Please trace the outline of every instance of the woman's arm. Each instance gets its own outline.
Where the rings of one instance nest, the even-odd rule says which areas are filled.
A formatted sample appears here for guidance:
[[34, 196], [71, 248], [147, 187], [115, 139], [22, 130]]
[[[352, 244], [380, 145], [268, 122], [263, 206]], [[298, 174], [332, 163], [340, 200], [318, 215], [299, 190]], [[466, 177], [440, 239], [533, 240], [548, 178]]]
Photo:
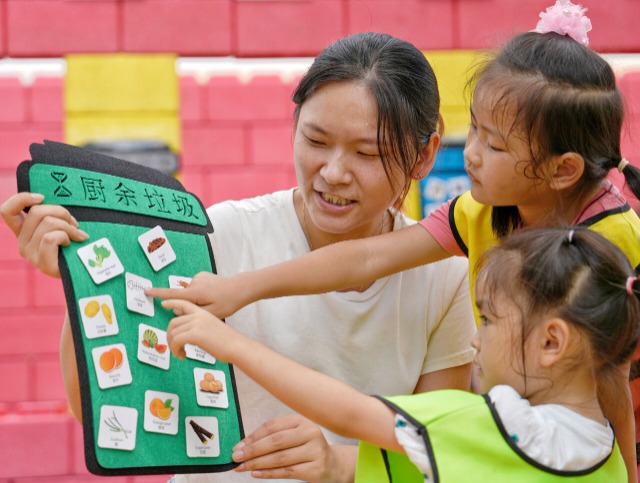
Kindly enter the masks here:
[[219, 359], [233, 364], [294, 410], [324, 427], [345, 437], [363, 440], [387, 449], [403, 452], [394, 435], [394, 413], [381, 401], [362, 394], [350, 387], [330, 377], [307, 368], [275, 352], [258, 342], [239, 333], [213, 316], [208, 312], [189, 302], [174, 299], [162, 302], [165, 308], [172, 309], [177, 316], [171, 320], [167, 332], [169, 346], [176, 357], [184, 358], [184, 345], [188, 343], [195, 344]]
[[418, 224], [382, 235], [332, 244], [295, 259], [250, 272], [243, 272], [228, 278], [211, 275], [194, 280], [194, 285], [183, 290], [154, 288], [146, 291], [148, 295], [165, 299], [172, 298], [188, 300], [202, 306], [220, 318], [227, 317], [243, 307], [258, 300], [286, 296], [322, 293], [355, 287], [395, 273], [442, 259], [450, 256], [423, 227]]
[[471, 372], [471, 363], [467, 363], [462, 365], [448, 368], [425, 374], [421, 376], [415, 389], [414, 394], [441, 389], [458, 389], [468, 391], [470, 390]]

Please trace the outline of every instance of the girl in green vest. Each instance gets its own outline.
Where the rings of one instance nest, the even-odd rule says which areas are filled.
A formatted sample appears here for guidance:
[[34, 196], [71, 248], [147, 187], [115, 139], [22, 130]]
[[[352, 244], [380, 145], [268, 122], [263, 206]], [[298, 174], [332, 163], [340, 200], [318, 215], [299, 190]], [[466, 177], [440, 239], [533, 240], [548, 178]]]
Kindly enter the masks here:
[[[320, 293], [360, 286], [395, 273], [455, 255], [467, 256], [472, 267], [486, 250], [508, 234], [526, 227], [582, 225], [603, 234], [623, 251], [637, 272], [640, 268], [640, 220], [621, 193], [606, 178], [612, 169], [622, 173], [635, 196], [640, 197], [640, 169], [622, 157], [620, 145], [623, 116], [623, 101], [612, 69], [604, 59], [587, 47], [591, 24], [581, 7], [566, 0], [560, 0], [543, 14], [535, 30], [514, 36], [495, 56], [479, 67], [472, 81], [471, 124], [464, 152], [465, 167], [471, 182], [470, 191], [447, 203], [415, 226], [379, 236], [336, 243], [290, 261], [226, 279], [220, 277], [196, 278], [193, 286], [181, 293], [154, 292], [154, 296], [184, 298], [205, 306], [217, 316], [223, 317], [256, 300], [292, 295]], [[631, 482], [636, 482], [635, 436], [627, 364], [616, 377], [599, 384], [605, 413], [615, 428], [627, 463]], [[315, 188], [317, 201], [343, 213], [359, 206], [343, 186], [318, 183]], [[319, 138], [313, 140], [318, 151], [329, 157], [336, 157], [333, 147]]]
[[[185, 300], [171, 299], [163, 301], [163, 306], [175, 312], [167, 331], [169, 345], [175, 357], [185, 358], [184, 344], [195, 344], [221, 360], [232, 363], [296, 411], [339, 434], [361, 440], [356, 482], [478, 481], [544, 482], [548, 481], [627, 482], [627, 472], [612, 429], [602, 412], [597, 393], [598, 381], [611, 376], [631, 357], [638, 339], [640, 312], [640, 281], [624, 254], [608, 240], [590, 229], [527, 229], [508, 237], [483, 255], [477, 276], [476, 301], [481, 323], [473, 342], [483, 396], [459, 390], [441, 390], [415, 395], [386, 398], [367, 396], [330, 377], [303, 366], [240, 334], [205, 310]], [[234, 449], [234, 459], [242, 459], [243, 448], [252, 441], [242, 441]]]

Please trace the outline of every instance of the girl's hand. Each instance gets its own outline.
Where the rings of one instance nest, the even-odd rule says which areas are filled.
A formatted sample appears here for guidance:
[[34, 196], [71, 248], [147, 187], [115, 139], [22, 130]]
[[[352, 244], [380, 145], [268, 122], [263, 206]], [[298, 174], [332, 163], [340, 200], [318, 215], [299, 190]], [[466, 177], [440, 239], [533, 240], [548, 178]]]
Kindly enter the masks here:
[[250, 471], [253, 477], [262, 479], [291, 478], [317, 483], [353, 482], [357, 451], [357, 446], [329, 446], [318, 425], [298, 414], [293, 414], [273, 419], [267, 422], [235, 446], [232, 456], [235, 462], [242, 464], [234, 470], [239, 472]]
[[167, 340], [170, 348], [175, 357], [182, 359], [186, 358], [184, 344], [193, 344], [198, 346], [221, 361], [228, 362], [233, 354], [234, 342], [240, 335], [216, 317], [198, 306], [186, 300], [170, 299], [162, 302], [163, 307], [174, 311], [175, 317], [171, 320], [167, 329]]
[[[72, 241], [85, 241], [89, 236], [78, 227], [78, 223], [68, 210], [59, 205], [40, 205], [43, 199], [42, 195], [33, 193], [23, 192], [12, 196], [0, 206], [0, 216], [17, 237], [20, 255], [45, 274], [59, 278], [58, 256], [59, 246], [67, 246]], [[28, 213], [24, 213], [25, 208], [30, 208]]]
[[183, 289], [150, 288], [145, 291], [147, 295], [164, 299], [180, 299], [189, 301], [201, 307], [219, 318], [224, 318], [234, 313], [242, 307], [241, 296], [241, 291], [237, 289], [233, 278], [227, 278], [207, 272], [200, 272], [194, 276], [191, 282]]

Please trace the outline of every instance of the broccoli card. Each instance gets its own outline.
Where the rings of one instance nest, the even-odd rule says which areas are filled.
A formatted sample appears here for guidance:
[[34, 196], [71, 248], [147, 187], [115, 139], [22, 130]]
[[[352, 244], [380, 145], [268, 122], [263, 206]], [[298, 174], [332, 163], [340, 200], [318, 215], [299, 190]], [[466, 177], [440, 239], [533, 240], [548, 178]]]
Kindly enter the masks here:
[[213, 229], [201, 202], [175, 179], [152, 169], [71, 146], [47, 141], [30, 146], [31, 160], [20, 163], [17, 172], [19, 190], [44, 194], [44, 203], [66, 206], [89, 236], [88, 240], [61, 248], [59, 263], [72, 329], [80, 382], [86, 462], [91, 473], [106, 475], [181, 473], [227, 471], [235, 466], [231, 458], [232, 448], [244, 435], [232, 366], [219, 361], [196, 346], [186, 346], [187, 360], [175, 359], [168, 348], [166, 330], [173, 314], [143, 292], [147, 286], [182, 288], [200, 271], [215, 272], [215, 263], [208, 235]]

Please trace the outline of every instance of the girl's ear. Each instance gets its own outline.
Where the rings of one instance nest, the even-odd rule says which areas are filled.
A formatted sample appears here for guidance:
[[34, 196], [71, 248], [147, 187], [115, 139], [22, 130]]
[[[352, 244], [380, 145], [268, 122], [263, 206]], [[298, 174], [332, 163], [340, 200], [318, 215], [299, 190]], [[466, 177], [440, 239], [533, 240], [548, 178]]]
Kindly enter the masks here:
[[569, 326], [565, 320], [560, 318], [552, 318], [546, 320], [541, 327], [540, 336], [540, 364], [544, 367], [550, 367], [564, 357], [567, 353], [569, 346], [571, 331]]
[[415, 180], [422, 180], [432, 169], [437, 151], [440, 145], [441, 139], [439, 133], [435, 132], [431, 134], [429, 141], [426, 146], [424, 146], [419, 154], [419, 158], [411, 173], [411, 178]]
[[576, 185], [582, 177], [584, 171], [585, 163], [582, 156], [574, 152], [568, 152], [561, 155], [555, 156], [550, 159], [548, 163], [548, 170], [547, 174], [549, 178], [551, 187], [558, 191], [569, 189]]

